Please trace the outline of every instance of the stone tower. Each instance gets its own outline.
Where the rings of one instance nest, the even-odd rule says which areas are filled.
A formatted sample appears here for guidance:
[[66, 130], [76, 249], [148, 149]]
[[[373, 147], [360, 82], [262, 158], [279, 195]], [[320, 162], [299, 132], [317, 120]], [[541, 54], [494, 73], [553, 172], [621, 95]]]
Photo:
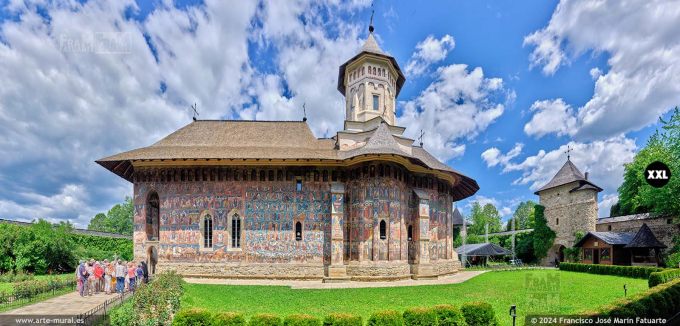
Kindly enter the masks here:
[[574, 246], [575, 232], [580, 231], [584, 232], [595, 231], [598, 214], [598, 194], [602, 189], [588, 180], [588, 174], [583, 174], [568, 158], [566, 162], [552, 179], [545, 185], [534, 193], [539, 196], [539, 204], [545, 207], [545, 216], [548, 226], [557, 234], [554, 243], [543, 263], [545, 265], [553, 265], [555, 260], [564, 261], [563, 249]]
[[384, 53], [378, 45], [373, 34], [373, 27], [371, 24], [367, 39], [358, 54], [339, 67], [338, 90], [345, 96], [346, 106], [346, 121], [366, 122], [379, 116], [390, 125], [395, 125], [396, 105], [396, 99], [405, 81], [405, 78], [394, 58]]

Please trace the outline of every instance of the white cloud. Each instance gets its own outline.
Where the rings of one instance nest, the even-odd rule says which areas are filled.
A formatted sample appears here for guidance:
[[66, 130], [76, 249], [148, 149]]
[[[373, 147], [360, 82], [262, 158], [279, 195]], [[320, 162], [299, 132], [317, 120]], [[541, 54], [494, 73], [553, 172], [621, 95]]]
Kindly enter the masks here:
[[440, 39], [436, 39], [431, 35], [427, 36], [426, 39], [420, 42], [416, 46], [416, 50], [407, 64], [405, 70], [407, 75], [417, 76], [423, 73], [433, 64], [442, 61], [446, 56], [455, 46], [455, 41], [453, 37], [447, 34]]
[[568, 147], [572, 149], [570, 153], [571, 161], [583, 172], [589, 172], [589, 179], [609, 193], [614, 193], [623, 180], [624, 164], [633, 160], [637, 148], [633, 140], [620, 136], [606, 140], [587, 143], [571, 142], [551, 151], [540, 150], [536, 155], [527, 157], [520, 163], [510, 163], [504, 166], [503, 172], [520, 171], [524, 174], [512, 183], [522, 185], [529, 184], [531, 190], [536, 190], [545, 184], [553, 177], [566, 161], [565, 152]]
[[535, 101], [529, 109], [534, 113], [530, 121], [524, 127], [524, 131], [527, 135], [541, 137], [550, 133], [555, 133], [558, 135], [572, 135], [575, 131], [576, 120], [572, 107], [564, 102], [563, 99]]
[[514, 147], [506, 154], [501, 154], [501, 152], [498, 148], [494, 147], [488, 149], [481, 154], [482, 159], [484, 160], [488, 167], [493, 167], [499, 164], [506, 165], [510, 162], [509, 161], [520, 154], [524, 145], [521, 143], [516, 143]]
[[597, 67], [593, 68], [588, 72], [593, 80], [597, 80], [603, 73], [602, 70]]
[[[680, 35], [677, 31], [677, 23], [680, 19], [680, 11], [676, 1], [657, 0], [644, 2], [609, 0], [596, 1], [560, 1], [547, 26], [526, 37], [523, 43], [535, 47], [530, 58], [531, 66], [542, 66], [543, 74], [552, 75], [571, 58], [585, 53], [604, 54], [608, 56], [608, 72], [597, 77], [592, 98], [570, 116], [577, 121], [574, 136], [578, 139], [606, 139], [626, 132], [640, 129], [657, 121], [658, 117], [680, 103], [677, 95], [680, 91]], [[561, 134], [563, 125], [557, 124], [554, 129], [545, 131]]]
[[602, 217], [609, 217], [610, 215], [611, 206], [612, 206], [618, 202], [618, 194], [614, 193], [603, 195], [601, 200], [598, 204], [599, 216]]
[[465, 144], [458, 144], [460, 138], [472, 139], [485, 129], [504, 113], [505, 104], [494, 101], [499, 94], [507, 99], [511, 93], [505, 89], [501, 78], [486, 78], [480, 66], [468, 71], [467, 65], [456, 64], [438, 68], [436, 72], [436, 79], [414, 99], [403, 103], [403, 113], [398, 119], [399, 124], [407, 128], [407, 133], [414, 138], [421, 129], [425, 131], [424, 143], [425, 148], [440, 159], [445, 161], [463, 154], [465, 150]]
[[88, 196], [86, 189], [83, 185], [67, 184], [57, 194], [50, 196], [41, 195], [36, 193], [20, 193], [19, 197], [23, 200], [30, 202], [30, 204], [20, 204], [14, 201], [0, 199], [0, 217], [7, 217], [13, 216], [24, 217], [20, 219], [29, 222], [34, 219], [45, 218], [52, 222], [57, 222], [61, 220], [66, 220], [79, 225], [87, 225], [90, 219], [96, 212], [91, 209], [88, 204]]

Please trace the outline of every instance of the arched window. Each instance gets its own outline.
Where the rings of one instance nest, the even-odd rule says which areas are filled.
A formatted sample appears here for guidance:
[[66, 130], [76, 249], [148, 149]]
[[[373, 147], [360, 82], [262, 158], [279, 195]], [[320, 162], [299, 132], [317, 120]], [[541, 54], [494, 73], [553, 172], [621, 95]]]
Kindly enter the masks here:
[[232, 217], [232, 225], [231, 232], [232, 248], [240, 248], [241, 241], [241, 220], [239, 215], [235, 213]]
[[382, 221], [381, 219], [379, 227], [380, 239], [386, 239], [386, 223], [383, 219]]
[[146, 222], [145, 229], [148, 241], [158, 241], [159, 239], [159, 195], [155, 192], [151, 192], [147, 199], [147, 203]]
[[301, 241], [302, 239], [302, 226], [301, 222], [297, 221], [295, 225], [295, 237], [297, 241]]
[[411, 225], [409, 225], [407, 231], [407, 235], [408, 241], [412, 241], [413, 239], [413, 226]]
[[212, 248], [213, 237], [213, 223], [211, 215], [204, 215], [203, 224], [204, 249], [205, 248]]

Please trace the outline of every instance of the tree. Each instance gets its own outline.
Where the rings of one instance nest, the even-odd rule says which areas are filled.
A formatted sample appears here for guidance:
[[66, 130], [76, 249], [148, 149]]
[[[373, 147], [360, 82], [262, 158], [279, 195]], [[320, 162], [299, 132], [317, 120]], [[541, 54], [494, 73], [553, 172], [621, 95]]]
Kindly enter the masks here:
[[134, 213], [134, 206], [131, 198], [126, 197], [125, 202], [121, 204], [117, 204], [110, 209], [107, 214], [99, 213], [92, 218], [88, 226], [88, 229], [97, 231], [108, 232], [127, 235], [132, 235], [134, 227], [133, 221]]
[[477, 201], [472, 204], [471, 215], [472, 224], [468, 228], [468, 234], [477, 235], [484, 235], [486, 232], [485, 224], [489, 224], [488, 232], [491, 233], [501, 231], [501, 218], [499, 212], [493, 204], [488, 203], [482, 207]]
[[506, 229], [508, 231], [512, 230], [512, 224], [516, 220], [515, 229], [518, 230], [533, 228], [534, 224], [534, 208], [537, 204], [529, 199], [528, 201], [522, 202], [518, 205], [512, 217], [508, 222]]
[[70, 224], [62, 223], [54, 225], [42, 219], [28, 227], [24, 227], [20, 229], [13, 248], [13, 253], [15, 257], [16, 270], [22, 270], [40, 274], [69, 271], [75, 264], [76, 259], [73, 253], [75, 247], [71, 237], [73, 228]]
[[555, 232], [547, 225], [547, 221], [544, 215], [544, 207], [540, 205], [536, 205], [534, 209], [534, 215], [535, 223], [533, 234], [533, 242], [534, 254], [536, 258], [541, 259], [547, 256], [548, 251], [552, 247], [554, 240], [556, 236]]
[[[623, 215], [636, 213], [651, 212], [664, 215], [680, 216], [680, 200], [676, 199], [680, 197], [680, 148], [680, 111], [676, 106], [669, 120], [660, 119], [662, 130], [657, 130], [650, 138], [644, 148], [639, 151], [632, 162], [625, 164], [624, 181], [618, 190], [619, 196], [619, 213]], [[668, 165], [672, 174], [668, 184], [661, 188], [655, 188], [647, 184], [645, 178], [645, 167], [655, 161], [660, 161]]]

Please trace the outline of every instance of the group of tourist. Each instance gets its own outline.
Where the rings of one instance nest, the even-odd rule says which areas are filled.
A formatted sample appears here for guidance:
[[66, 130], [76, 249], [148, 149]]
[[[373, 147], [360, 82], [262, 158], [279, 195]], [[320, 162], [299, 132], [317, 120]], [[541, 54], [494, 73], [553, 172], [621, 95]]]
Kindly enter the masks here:
[[119, 259], [110, 262], [106, 259], [101, 262], [92, 259], [88, 261], [81, 260], [78, 267], [76, 268], [77, 290], [81, 296], [89, 296], [103, 292], [110, 295], [114, 291], [120, 293], [127, 291], [134, 291], [136, 286], [142, 282], [147, 284], [148, 280], [148, 269], [146, 263], [142, 261], [136, 265], [132, 262], [126, 262]]

